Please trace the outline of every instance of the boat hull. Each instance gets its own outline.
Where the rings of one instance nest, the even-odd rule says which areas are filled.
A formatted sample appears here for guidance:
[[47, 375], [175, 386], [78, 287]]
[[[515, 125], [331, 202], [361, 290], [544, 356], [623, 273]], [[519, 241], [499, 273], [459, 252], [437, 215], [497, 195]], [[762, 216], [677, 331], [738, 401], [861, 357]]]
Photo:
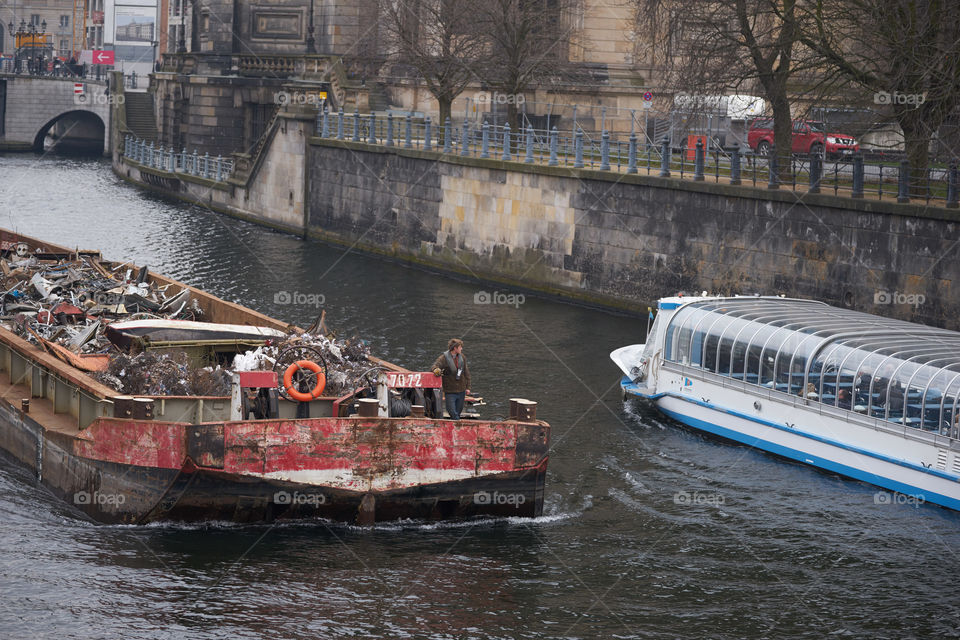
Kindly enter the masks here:
[[[78, 439], [46, 430], [36, 421], [4, 400], [0, 400], [0, 448], [28, 468], [56, 495], [98, 522], [140, 524], [162, 521], [189, 522], [218, 520], [244, 523], [317, 518], [367, 525], [390, 520], [438, 520], [477, 517], [535, 517], [542, 514], [548, 443], [546, 426], [501, 423], [499, 446], [492, 446], [492, 432], [481, 423], [458, 432], [470, 430], [482, 441], [485, 453], [469, 453], [474, 472], [450, 462], [476, 449], [476, 441], [443, 462], [430, 455], [404, 457], [403, 444], [412, 438], [431, 449], [429, 435], [442, 432], [442, 425], [389, 422], [362, 423], [356, 419], [315, 419], [307, 426], [310, 441], [334, 441], [349, 426], [358, 444], [337, 443], [335, 456], [321, 456], [306, 442], [298, 449], [275, 437], [290, 425], [287, 421], [189, 425], [113, 419], [96, 425]], [[355, 469], [345, 469], [340, 463], [332, 473], [342, 479], [337, 483], [295, 481], [298, 472], [256, 471], [289, 467], [291, 457], [299, 460], [298, 467], [313, 465], [315, 475], [331, 477], [330, 465], [345, 455], [354, 459]], [[250, 429], [259, 427], [266, 433], [256, 442], [249, 441]], [[491, 466], [516, 468], [483, 470], [480, 460], [485, 455]], [[211, 468], [196, 461], [228, 466], [234, 470]], [[149, 460], [152, 464], [136, 464], [118, 459]], [[196, 437], [202, 427], [214, 434]], [[509, 431], [520, 433], [520, 439], [510, 440]], [[517, 456], [532, 463], [516, 465]], [[373, 459], [382, 464], [374, 470]]]
[[[794, 407], [783, 407], [784, 415], [792, 415], [793, 421], [779, 419], [768, 414], [767, 418], [751, 414], [750, 407], [725, 406], [709, 401], [707, 397], [718, 397], [700, 382], [696, 393], [656, 392], [640, 388], [626, 377], [621, 380], [621, 387], [625, 395], [639, 397], [651, 402], [664, 414], [687, 426], [723, 439], [753, 447], [776, 455], [908, 496], [912, 503], [929, 502], [960, 511], [960, 483], [950, 474], [923, 459], [923, 446], [908, 442], [900, 450], [906, 453], [904, 459], [893, 458], [869, 449], [866, 444], [870, 437], [878, 437], [876, 432], [864, 433], [863, 444], [848, 437], [852, 429], [860, 428], [845, 422], [833, 425], [821, 415], [807, 418]], [[842, 428], [849, 441], [840, 442], [831, 437], [836, 428]], [[746, 396], [743, 401], [750, 403], [756, 402], [766, 411], [770, 398], [764, 398], [762, 403]], [[878, 503], [892, 502], [888, 495], [875, 495], [873, 499]], [[888, 434], [892, 438], [899, 436]]]

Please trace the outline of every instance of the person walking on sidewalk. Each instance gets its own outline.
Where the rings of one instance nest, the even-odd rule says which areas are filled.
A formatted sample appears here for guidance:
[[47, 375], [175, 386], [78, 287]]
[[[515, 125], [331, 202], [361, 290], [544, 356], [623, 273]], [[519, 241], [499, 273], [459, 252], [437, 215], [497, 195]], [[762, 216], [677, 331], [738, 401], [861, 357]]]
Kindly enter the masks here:
[[452, 420], [460, 420], [466, 394], [470, 392], [471, 381], [469, 369], [463, 352], [463, 341], [453, 337], [448, 343], [448, 349], [438, 357], [433, 366], [434, 375], [442, 376], [442, 384], [445, 397], [446, 410]]

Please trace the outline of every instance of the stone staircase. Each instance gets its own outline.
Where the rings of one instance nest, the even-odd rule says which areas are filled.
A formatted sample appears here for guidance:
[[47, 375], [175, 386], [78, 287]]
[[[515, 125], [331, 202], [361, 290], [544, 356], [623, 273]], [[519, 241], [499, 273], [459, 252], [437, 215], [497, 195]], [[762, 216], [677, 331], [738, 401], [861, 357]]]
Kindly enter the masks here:
[[127, 127], [136, 137], [146, 141], [157, 141], [159, 136], [154, 113], [153, 95], [149, 93], [139, 93], [125, 92], [125, 110]]

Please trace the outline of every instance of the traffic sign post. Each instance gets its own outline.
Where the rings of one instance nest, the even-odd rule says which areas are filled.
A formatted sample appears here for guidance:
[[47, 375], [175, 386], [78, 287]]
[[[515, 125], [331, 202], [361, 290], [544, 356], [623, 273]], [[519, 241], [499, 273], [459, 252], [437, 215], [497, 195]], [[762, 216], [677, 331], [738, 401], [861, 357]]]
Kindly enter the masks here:
[[114, 65], [115, 61], [115, 55], [114, 51], [102, 50], [92, 50], [92, 64], [109, 65]]

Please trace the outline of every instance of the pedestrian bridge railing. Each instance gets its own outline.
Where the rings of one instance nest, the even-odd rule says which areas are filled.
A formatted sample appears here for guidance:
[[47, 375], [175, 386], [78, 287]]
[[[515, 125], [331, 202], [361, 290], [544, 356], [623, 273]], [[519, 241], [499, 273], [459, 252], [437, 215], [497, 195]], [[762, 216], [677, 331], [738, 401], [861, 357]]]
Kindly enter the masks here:
[[149, 142], [127, 135], [124, 142], [123, 155], [130, 160], [150, 168], [174, 174], [184, 174], [221, 182], [228, 180], [234, 170], [233, 159], [223, 159], [222, 156], [212, 157], [207, 153], [201, 155], [195, 150], [190, 154], [185, 148], [178, 153], [171, 147], [166, 149], [162, 146], [155, 147], [153, 142]]
[[509, 125], [472, 124], [466, 120], [455, 126], [447, 119], [442, 126], [436, 126], [429, 116], [421, 120], [409, 115], [344, 113], [325, 110], [317, 114], [316, 128], [320, 137], [404, 149], [417, 149], [467, 157], [635, 174], [642, 174], [777, 189], [784, 188], [811, 193], [831, 192], [835, 195], [861, 199], [894, 200], [901, 203], [920, 202], [935, 206], [958, 208], [958, 170], [956, 160], [947, 166], [935, 166], [922, 171], [912, 170], [906, 160], [890, 164], [865, 163], [862, 153], [831, 162], [822, 155], [779, 154], [773, 146], [768, 154], [758, 154], [734, 145], [729, 149], [705, 150], [701, 141], [693, 148], [674, 148], [667, 137], [657, 144], [642, 140], [633, 132], [626, 140], [614, 138], [609, 131], [602, 131], [597, 140], [578, 127], [573, 131], [545, 130], [529, 127], [512, 130]]

